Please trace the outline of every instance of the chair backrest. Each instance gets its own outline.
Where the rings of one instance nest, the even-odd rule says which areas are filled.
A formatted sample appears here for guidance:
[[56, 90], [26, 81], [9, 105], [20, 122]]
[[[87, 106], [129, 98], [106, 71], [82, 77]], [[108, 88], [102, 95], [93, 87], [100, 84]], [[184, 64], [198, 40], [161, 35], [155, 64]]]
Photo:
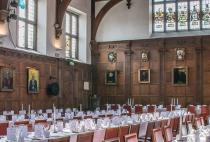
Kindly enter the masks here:
[[210, 115], [209, 114], [209, 109], [207, 105], [202, 105], [201, 108], [201, 115], [206, 116]]
[[153, 130], [155, 126], [155, 122], [149, 122], [147, 127], [146, 138], [152, 138]]
[[102, 130], [98, 130], [94, 131], [94, 133], [93, 142], [103, 142], [105, 137], [105, 129], [100, 129]]
[[193, 129], [193, 126], [191, 121], [187, 121], [187, 127], [188, 133], [191, 133]]
[[130, 126], [121, 126], [120, 128], [119, 126], [119, 130], [118, 137], [120, 138], [120, 142], [124, 142], [125, 141], [124, 136], [128, 134], [129, 134], [129, 132]]
[[195, 114], [196, 114], [196, 107], [193, 105], [189, 105], [188, 108], [188, 112]]
[[202, 117], [200, 117], [200, 121], [202, 126], [205, 126], [204, 118]]
[[143, 106], [141, 105], [136, 105], [135, 108], [135, 113], [138, 114], [143, 113]]
[[122, 107], [124, 108], [123, 109], [127, 110], [129, 113], [130, 115], [131, 111], [131, 106], [127, 105], [126, 105]]
[[161, 128], [157, 128], [159, 129], [154, 129], [153, 132], [153, 142], [164, 142], [164, 140]]
[[117, 111], [116, 110], [118, 109], [118, 105], [114, 104], [111, 105], [111, 110]]
[[107, 128], [105, 134], [105, 140], [110, 139], [117, 138], [118, 136], [119, 127], [114, 127], [116, 128]]
[[196, 117], [198, 118], [195, 118], [195, 125], [198, 130], [201, 125], [201, 121], [200, 118]]
[[141, 123], [138, 136], [141, 137], [145, 137], [147, 132], [148, 122], [143, 122], [145, 123]]
[[149, 105], [148, 107], [148, 111], [147, 109], [148, 113], [152, 113], [155, 112], [155, 106], [153, 105]]
[[7, 133], [7, 128], [9, 127], [9, 123], [7, 122], [3, 122], [5, 123], [0, 123], [0, 135], [3, 136], [1, 135], [6, 135]]
[[174, 111], [175, 110], [175, 106], [173, 105], [167, 105], [166, 108], [167, 111]]
[[70, 141], [70, 137], [64, 137], [66, 138], [53, 139], [52, 139], [47, 142], [69, 142]]
[[154, 128], [161, 128], [161, 125], [162, 121], [158, 121], [160, 120], [156, 121], [155, 120], [155, 124]]
[[125, 142], [138, 142], [138, 141], [136, 133], [132, 133], [134, 134], [125, 135]]
[[139, 134], [140, 124], [132, 124], [130, 127], [130, 132], [129, 133], [131, 134], [136, 133], [137, 136]]
[[165, 142], [172, 142], [173, 141], [173, 137], [172, 128], [169, 126], [165, 126], [164, 129]]
[[90, 133], [86, 133], [78, 134], [77, 138], [77, 142], [93, 142], [93, 138], [94, 134], [93, 132], [88, 132]]
[[120, 142], [120, 138], [117, 137], [117, 138], [108, 139], [103, 141], [104, 142]]

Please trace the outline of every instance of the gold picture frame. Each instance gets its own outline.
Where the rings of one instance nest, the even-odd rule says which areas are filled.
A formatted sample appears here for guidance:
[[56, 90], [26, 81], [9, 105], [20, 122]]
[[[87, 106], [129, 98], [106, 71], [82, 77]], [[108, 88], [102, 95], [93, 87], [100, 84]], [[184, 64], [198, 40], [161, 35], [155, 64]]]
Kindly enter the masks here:
[[27, 83], [28, 93], [31, 94], [38, 94], [40, 90], [40, 79], [39, 70], [38, 70], [34, 68], [28, 68], [27, 71], [27, 78], [28, 76]]
[[172, 70], [172, 84], [176, 86], [184, 86], [188, 85], [188, 67], [174, 67]]
[[117, 71], [115, 70], [111, 71], [106, 71], [105, 74], [105, 84], [108, 85], [117, 85]]
[[1, 72], [0, 70], [1, 77], [0, 90], [3, 92], [10, 92], [14, 91], [15, 85], [15, 72], [14, 68], [5, 67], [1, 67]]
[[151, 79], [150, 81], [151, 77], [150, 79], [150, 73], [151, 73], [150, 69], [139, 69], [138, 72], [138, 79], [139, 83], [146, 84], [150, 83]]

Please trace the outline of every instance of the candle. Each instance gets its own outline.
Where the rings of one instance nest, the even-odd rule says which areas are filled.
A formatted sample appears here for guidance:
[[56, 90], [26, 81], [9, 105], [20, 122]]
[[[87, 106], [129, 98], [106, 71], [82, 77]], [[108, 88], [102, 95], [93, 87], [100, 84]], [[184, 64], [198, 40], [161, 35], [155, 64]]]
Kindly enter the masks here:
[[173, 105], [173, 98], [171, 98], [171, 105]]
[[133, 97], [132, 105], [134, 106], [134, 99]]
[[177, 105], [179, 105], [178, 101], [178, 97], [177, 100]]
[[80, 104], [80, 111], [82, 111], [82, 104]]
[[30, 103], [28, 107], [28, 113], [30, 119]]
[[108, 113], [108, 104], [106, 104], [106, 110]]
[[21, 110], [23, 111], [23, 103], [21, 106]]

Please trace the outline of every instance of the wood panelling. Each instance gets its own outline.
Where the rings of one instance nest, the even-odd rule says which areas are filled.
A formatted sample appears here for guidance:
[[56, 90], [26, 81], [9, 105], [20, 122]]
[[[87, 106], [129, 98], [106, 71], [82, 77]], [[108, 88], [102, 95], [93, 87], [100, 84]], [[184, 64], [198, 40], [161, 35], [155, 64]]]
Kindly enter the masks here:
[[[97, 74], [97, 94], [101, 96], [101, 103], [125, 103], [128, 97], [134, 97], [136, 103], [147, 104], [158, 104], [162, 103], [169, 104], [172, 98], [178, 98], [182, 105], [186, 105], [191, 103], [196, 104], [210, 104], [210, 40], [210, 36], [195, 36], [193, 37], [183, 37], [159, 39], [136, 40], [132, 41], [124, 41], [110, 42], [98, 43], [95, 49], [98, 55], [93, 66], [96, 65], [97, 69], [96, 76]], [[176, 86], [172, 84], [172, 69], [175, 67], [188, 67], [188, 85], [184, 86]], [[104, 75], [106, 70], [118, 70], [118, 84], [115, 86], [107, 86], [104, 82]], [[147, 84], [140, 84], [138, 81], [138, 69], [142, 68], [149, 68], [151, 71], [151, 83]], [[176, 48], [184, 48], [186, 53], [185, 60], [177, 60], [176, 53]], [[112, 63], [108, 62], [107, 54], [111, 51], [117, 52], [117, 63]], [[141, 59], [141, 52], [144, 50], [149, 51], [149, 62], [143, 62]]]
[[[14, 92], [0, 92], [0, 111], [5, 110], [15, 109], [15, 111], [19, 110], [22, 103], [26, 109], [28, 104], [32, 104], [32, 109], [41, 109], [52, 108], [52, 104], [55, 104], [58, 108], [67, 107], [77, 107], [82, 103], [84, 108], [88, 108], [88, 101], [91, 91], [84, 91], [83, 88], [84, 81], [88, 81], [91, 83], [92, 79], [91, 78], [91, 66], [79, 63], [76, 63], [75, 66], [70, 66], [65, 60], [48, 57], [39, 55], [31, 54], [24, 52], [2, 48], [0, 48], [0, 66], [5, 67], [11, 67], [15, 68], [15, 80], [16, 86]], [[38, 69], [40, 73], [40, 93], [36, 95], [29, 95], [27, 92], [27, 67], [32, 67]], [[46, 85], [48, 84], [50, 75], [56, 78], [60, 85], [60, 95], [56, 97], [48, 96], [46, 94]]]

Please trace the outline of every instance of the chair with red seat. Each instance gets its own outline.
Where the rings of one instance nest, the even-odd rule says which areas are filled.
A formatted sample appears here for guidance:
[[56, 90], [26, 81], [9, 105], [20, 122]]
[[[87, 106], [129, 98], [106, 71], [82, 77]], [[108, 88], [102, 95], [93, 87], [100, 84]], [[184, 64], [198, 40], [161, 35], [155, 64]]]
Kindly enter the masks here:
[[173, 141], [173, 137], [172, 128], [169, 126], [165, 126], [164, 129], [165, 142], [172, 142]]
[[140, 127], [139, 132], [137, 135], [140, 141], [145, 141], [147, 132], [148, 124], [148, 122], [143, 122], [145, 123], [141, 123]]
[[174, 111], [175, 110], [175, 106], [173, 105], [167, 105], [166, 108], [167, 111]]
[[155, 122], [149, 122], [147, 128], [145, 139], [145, 141], [151, 141], [152, 139], [153, 130], [155, 126]]
[[111, 138], [113, 139], [109, 139], [102, 141], [105, 142], [120, 142], [120, 138]]
[[161, 128], [157, 128], [159, 129], [154, 129], [153, 132], [153, 136], [152, 134], [153, 140], [153, 142], [164, 142], [163, 134]]
[[196, 114], [196, 107], [193, 105], [189, 105], [187, 109], [187, 111], [193, 114]]
[[119, 127], [114, 127], [116, 128], [107, 128], [105, 134], [105, 140], [116, 138], [118, 138]]
[[198, 118], [195, 118], [195, 123], [194, 121], [195, 124], [195, 126], [198, 130], [202, 124], [201, 125], [201, 121], [200, 117], [196, 117]]
[[132, 134], [125, 135], [125, 142], [138, 142], [137, 135], [136, 133], [132, 133]]
[[148, 108], [147, 112], [150, 113], [156, 112], [155, 111], [156, 106], [152, 105], [149, 105]]
[[16, 121], [15, 124], [16, 125], [29, 125], [29, 120], [24, 120], [20, 121]]
[[130, 115], [131, 113], [131, 106], [129, 105], [125, 105], [124, 104], [123, 109], [127, 110]]
[[111, 110], [117, 111], [116, 110], [118, 109], [118, 105], [116, 104], [112, 104], [111, 106]]
[[179, 127], [179, 123], [180, 119], [181, 118], [177, 117], [175, 118], [174, 119], [174, 123], [172, 127], [173, 136], [174, 134], [176, 136], [178, 133]]
[[143, 106], [141, 105], [136, 105], [135, 108], [135, 112], [136, 114], [140, 114], [143, 113]]
[[136, 134], [138, 135], [139, 134], [140, 124], [132, 124], [130, 127], [129, 134], [137, 133]]
[[9, 127], [9, 123], [7, 122], [2, 122], [4, 123], [0, 123], [0, 135], [3, 136], [1, 135], [6, 135], [7, 133], [7, 128]]
[[129, 127], [128, 125], [126, 126], [127, 125], [119, 127], [118, 137], [120, 138], [120, 142], [126, 142], [124, 140], [124, 136], [128, 134], [129, 134], [130, 125]]
[[84, 133], [78, 134], [77, 138], [77, 142], [93, 142], [93, 138], [94, 134], [93, 132], [87, 132], [89, 133]]

